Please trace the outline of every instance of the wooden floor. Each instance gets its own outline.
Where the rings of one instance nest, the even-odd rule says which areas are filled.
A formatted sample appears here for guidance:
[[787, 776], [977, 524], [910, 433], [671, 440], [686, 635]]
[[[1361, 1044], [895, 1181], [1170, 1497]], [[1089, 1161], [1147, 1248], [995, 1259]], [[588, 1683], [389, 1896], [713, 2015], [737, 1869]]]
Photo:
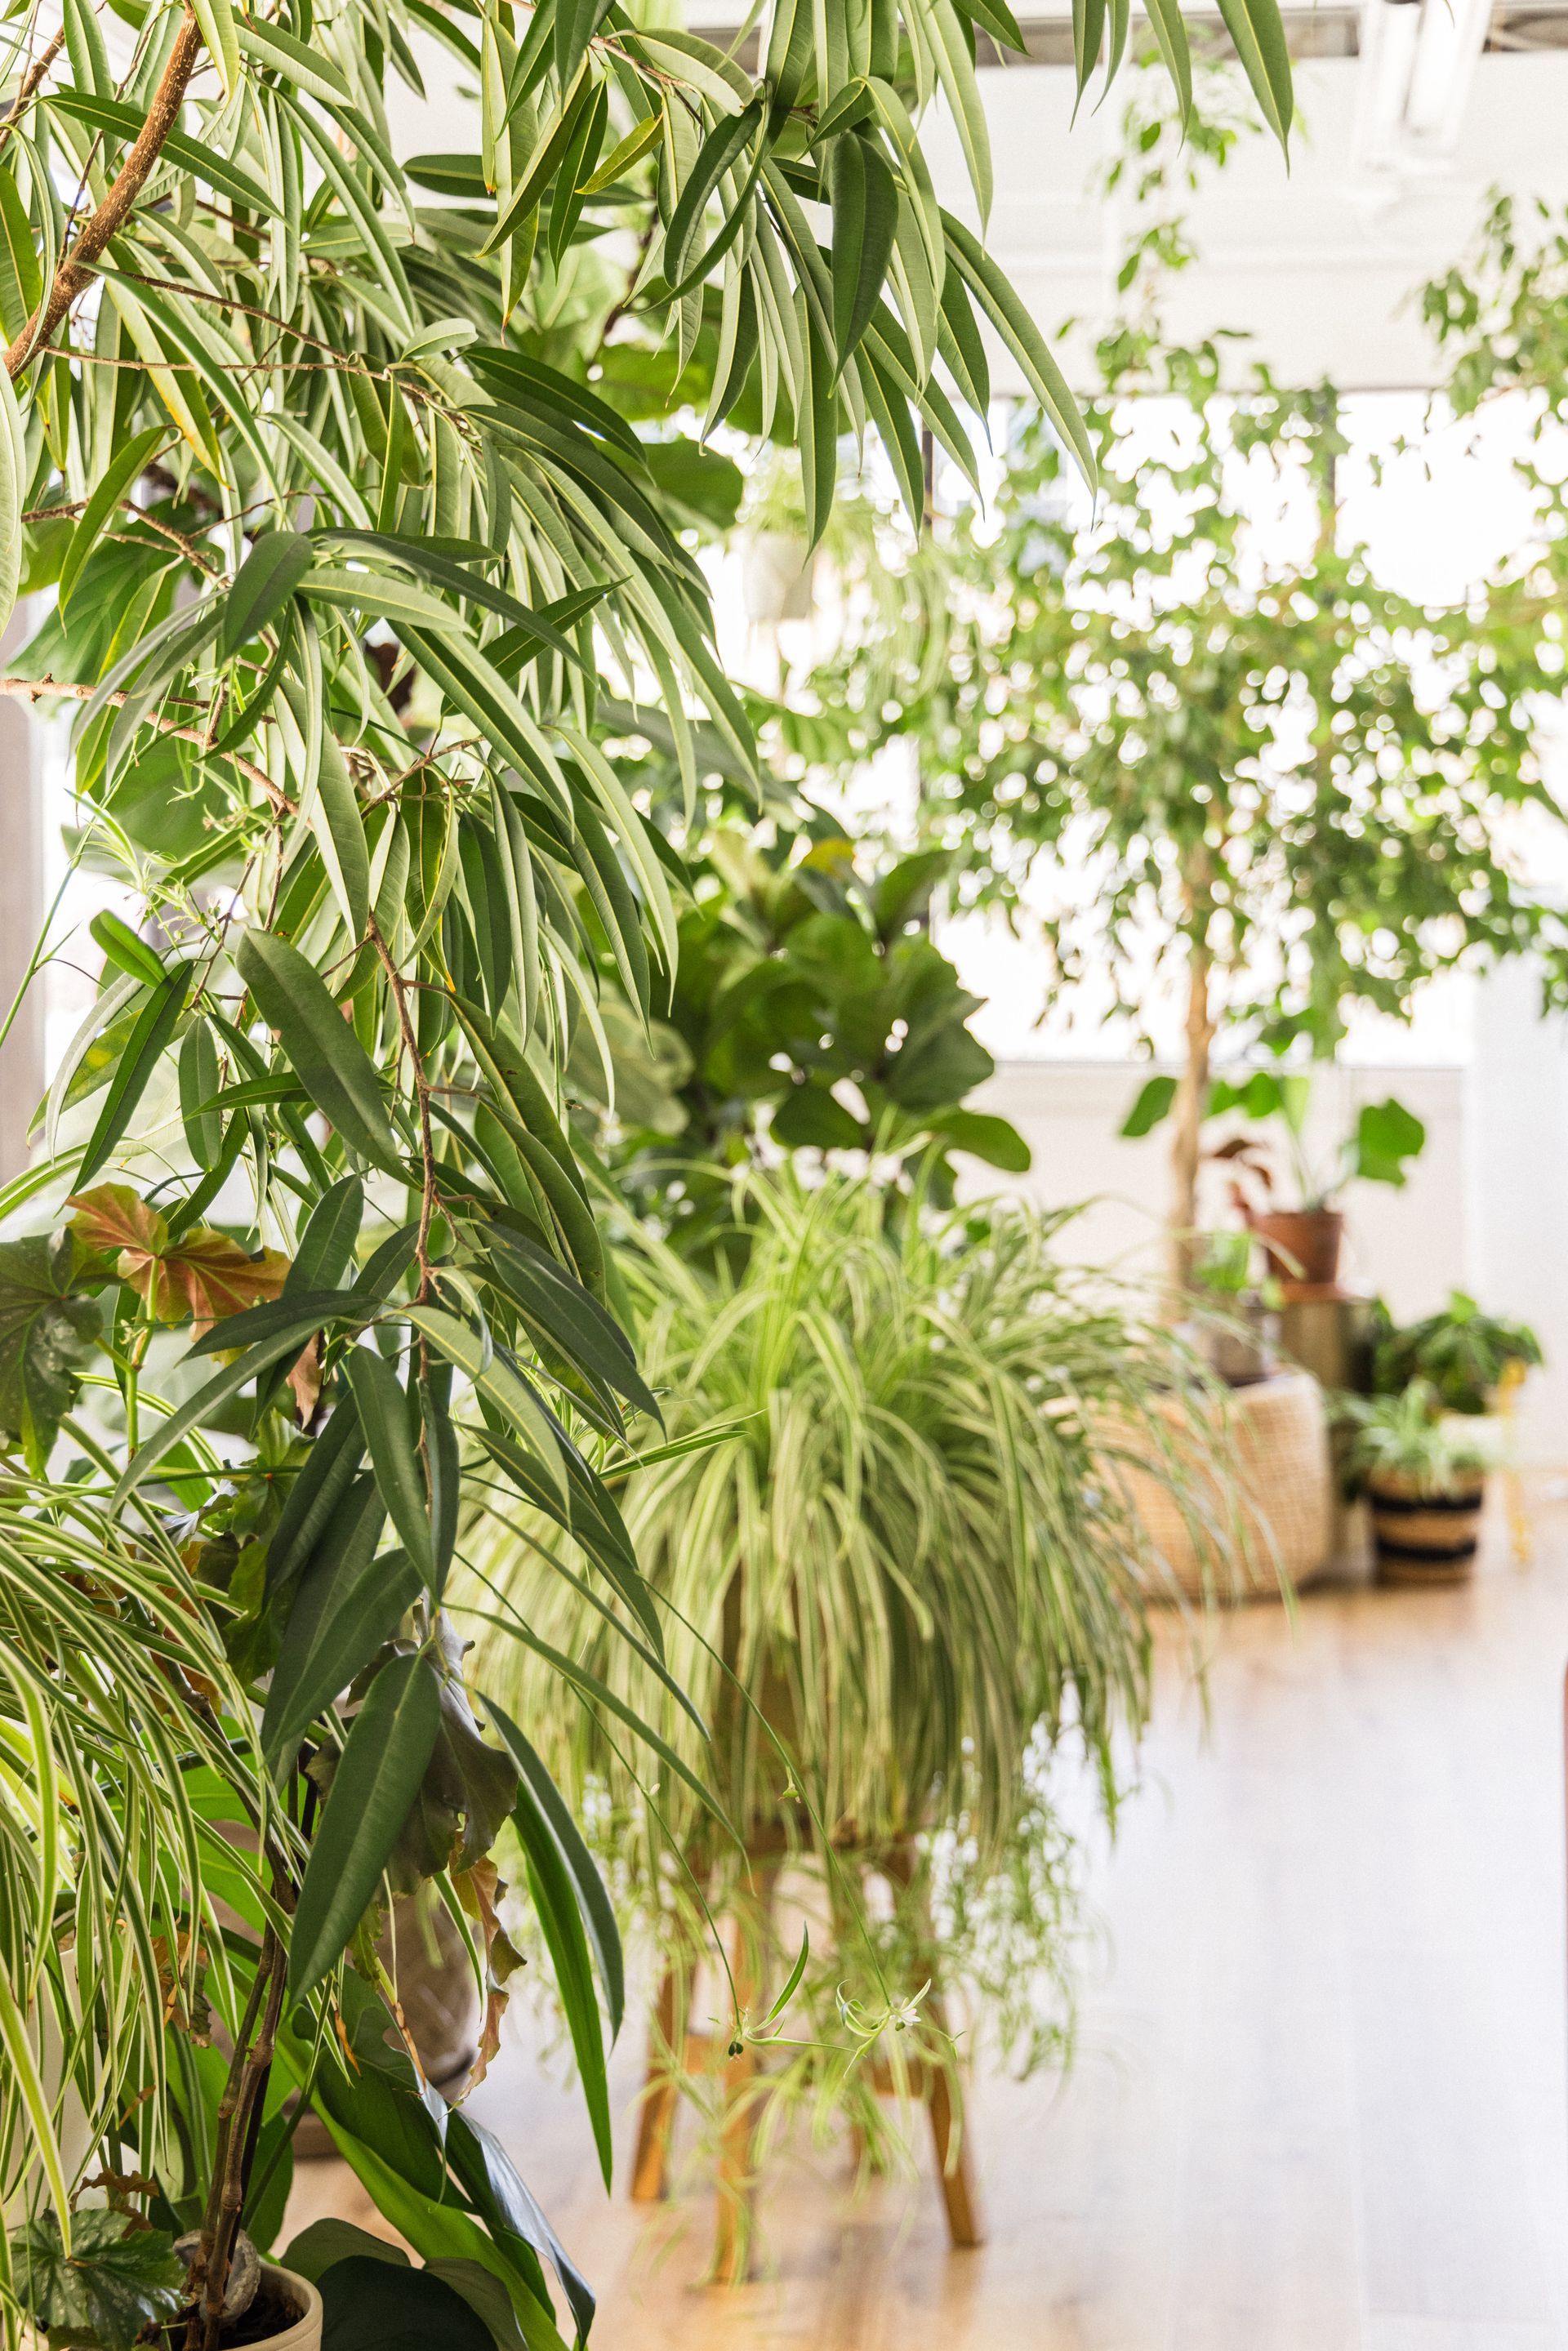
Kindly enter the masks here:
[[[1294, 1628], [1278, 1606], [1232, 1615], [1213, 1640], [1207, 1728], [1179, 1641], [1166, 1642], [1144, 1784], [1094, 1881], [1105, 1949], [1084, 2003], [1082, 2054], [1067, 2083], [982, 2081], [972, 2105], [990, 2233], [982, 2251], [948, 2255], [932, 2181], [852, 2199], [843, 2160], [789, 2161], [773, 2176], [763, 2205], [771, 2274], [737, 2292], [697, 2288], [711, 2215], [695, 2191], [654, 2215], [602, 2194], [580, 2110], [521, 2041], [507, 2051], [474, 2106], [503, 2137], [601, 2294], [597, 2351], [713, 2351], [713, 2346], [811, 2346], [811, 2351], [1550, 2351], [1568, 2346], [1568, 2095], [1565, 2091], [1562, 1684], [1568, 1646], [1568, 1504], [1538, 1505], [1536, 1560], [1520, 1570], [1499, 1541], [1467, 1593], [1390, 1593], [1348, 1583], [1303, 1597]], [[295, 2212], [365, 2215], [352, 2180], [322, 2165], [301, 2168]], [[617, 2060], [624, 2108], [635, 2089], [636, 2050]]]

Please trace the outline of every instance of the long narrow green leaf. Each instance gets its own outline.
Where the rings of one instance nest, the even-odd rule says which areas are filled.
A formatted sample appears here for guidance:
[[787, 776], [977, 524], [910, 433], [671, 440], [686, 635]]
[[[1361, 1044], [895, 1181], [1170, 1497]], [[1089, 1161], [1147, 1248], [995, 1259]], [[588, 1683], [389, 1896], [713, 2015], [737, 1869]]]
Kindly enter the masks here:
[[424, 1584], [434, 1592], [435, 1564], [425, 1482], [420, 1469], [411, 1423], [409, 1399], [390, 1364], [375, 1351], [362, 1346], [349, 1349], [344, 1363], [380, 1489], [394, 1527]]
[[314, 551], [309, 539], [293, 531], [275, 530], [257, 538], [228, 592], [220, 638], [220, 650], [225, 656], [233, 654], [251, 637], [261, 634], [282, 611], [310, 569]]
[[295, 2002], [304, 1998], [335, 1966], [380, 1886], [384, 1870], [430, 1762], [440, 1726], [441, 1706], [434, 1673], [423, 1654], [393, 1657], [375, 1677], [350, 1732], [311, 1849], [295, 1912], [288, 1959], [288, 1992]]
[[246, 933], [236, 958], [240, 973], [269, 1026], [277, 1029], [290, 1064], [311, 1098], [352, 1148], [386, 1171], [401, 1176], [404, 1172], [385, 1109], [376, 1071], [348, 1024], [344, 1021], [315, 970], [297, 950], [273, 934], [253, 930]]
[[1026, 380], [1091, 487], [1096, 480], [1095, 458], [1087, 430], [1072, 393], [1029, 313], [996, 264], [963, 223], [944, 210], [940, 217], [950, 256], [1025, 375]]
[[412, 1608], [425, 1581], [406, 1551], [398, 1550], [361, 1560], [348, 1552], [336, 1558], [313, 1561], [296, 1595], [267, 1694], [261, 1735], [262, 1752], [275, 1778], [286, 1775], [311, 1723], [364, 1670]]
[[110, 1514], [116, 1513], [174, 1446], [282, 1355], [298, 1353], [318, 1327], [317, 1319], [308, 1314], [282, 1325], [272, 1336], [246, 1349], [237, 1361], [228, 1364], [146, 1438], [132, 1455], [110, 1500]]
[[[278, 218], [277, 210], [265, 187], [221, 153], [173, 129], [162, 139], [160, 159], [203, 181], [264, 218]], [[143, 128], [144, 115], [137, 107], [114, 99], [69, 89], [50, 89], [43, 101], [53, 111], [65, 114], [128, 145], [133, 143]]]
[[120, 450], [93, 491], [75, 528], [60, 571], [58, 596], [62, 608], [68, 605], [73, 590], [90, 554], [98, 545], [110, 520], [130, 489], [143, 472], [154, 451], [171, 438], [166, 428], [158, 424], [135, 435]]
[[892, 258], [898, 218], [898, 200], [893, 172], [873, 141], [852, 133], [839, 138], [832, 146], [830, 172], [833, 221], [832, 266], [833, 325], [836, 372], [841, 375], [874, 312]]
[[1277, 0], [1218, 0], [1221, 16], [1265, 119], [1285, 150], [1293, 111], [1292, 78], [1288, 47]]
[[535, 1457], [563, 1508], [569, 1497], [556, 1431], [538, 1399], [513, 1365], [486, 1346], [479, 1335], [444, 1310], [417, 1304], [408, 1310], [410, 1321], [501, 1415]]
[[488, 1719], [519, 1771], [519, 1805], [526, 1792], [559, 1848], [569, 1870], [584, 1928], [593, 1949], [609, 2011], [612, 2041], [618, 2038], [624, 2013], [624, 1966], [619, 1930], [608, 1892], [570, 1812], [539, 1756], [519, 1729], [493, 1700], [483, 1700]]
[[551, 1823], [528, 1775], [519, 1771], [518, 1798], [511, 1818], [525, 1856], [529, 1890], [556, 1980], [557, 1989], [573, 2046], [605, 2186], [612, 2184], [613, 2156], [603, 2039], [593, 1984], [588, 1938], [573, 1878]]
[[183, 963], [172, 968], [150, 996], [112, 1071], [103, 1108], [83, 1155], [77, 1180], [78, 1190], [86, 1188], [111, 1155], [129, 1126], [156, 1068], [172, 1039], [182, 1011], [190, 977], [190, 967]]

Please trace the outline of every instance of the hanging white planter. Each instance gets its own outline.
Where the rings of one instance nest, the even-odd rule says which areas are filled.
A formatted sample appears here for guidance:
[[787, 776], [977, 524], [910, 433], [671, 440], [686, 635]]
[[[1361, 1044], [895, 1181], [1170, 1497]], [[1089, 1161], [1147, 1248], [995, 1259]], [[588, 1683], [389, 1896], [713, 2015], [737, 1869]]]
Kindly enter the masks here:
[[813, 586], [815, 558], [802, 535], [779, 531], [761, 531], [748, 534], [741, 549], [742, 592], [747, 618], [755, 625], [775, 626], [783, 622], [810, 619], [814, 608]]

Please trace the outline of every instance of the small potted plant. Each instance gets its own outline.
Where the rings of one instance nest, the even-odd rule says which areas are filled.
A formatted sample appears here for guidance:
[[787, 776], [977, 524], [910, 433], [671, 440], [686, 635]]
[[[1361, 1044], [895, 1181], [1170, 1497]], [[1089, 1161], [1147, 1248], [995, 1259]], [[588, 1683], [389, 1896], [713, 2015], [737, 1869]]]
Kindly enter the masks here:
[[1215, 1374], [1234, 1389], [1267, 1379], [1276, 1369], [1278, 1283], [1269, 1275], [1260, 1285], [1254, 1272], [1255, 1241], [1251, 1231], [1219, 1230], [1204, 1236], [1202, 1250], [1194, 1267], [1194, 1286], [1206, 1311], [1194, 1324], [1191, 1338]]
[[1250, 1121], [1275, 1124], [1282, 1135], [1297, 1206], [1275, 1206], [1279, 1186], [1272, 1141], [1245, 1133], [1232, 1136], [1205, 1155], [1228, 1165], [1239, 1180], [1232, 1186], [1235, 1205], [1263, 1244], [1285, 1301], [1332, 1290], [1337, 1281], [1344, 1224], [1337, 1201], [1349, 1182], [1360, 1180], [1404, 1186], [1408, 1162], [1420, 1153], [1426, 1138], [1422, 1122], [1395, 1099], [1362, 1105], [1353, 1128], [1324, 1164], [1310, 1156], [1303, 1142], [1312, 1081], [1303, 1073], [1259, 1071], [1239, 1084], [1218, 1080], [1210, 1090], [1206, 1114], [1210, 1120], [1239, 1110]]
[[1488, 1414], [1544, 1359], [1538, 1336], [1529, 1326], [1487, 1314], [1465, 1293], [1455, 1290], [1442, 1311], [1404, 1328], [1397, 1327], [1380, 1305], [1373, 1368], [1374, 1391], [1381, 1395], [1401, 1393], [1416, 1377], [1428, 1381], [1445, 1412], [1471, 1416]]
[[1428, 1380], [1416, 1378], [1396, 1395], [1341, 1398], [1341, 1413], [1354, 1430], [1346, 1458], [1347, 1472], [1370, 1506], [1379, 1575], [1385, 1582], [1448, 1585], [1468, 1580], [1472, 1571], [1491, 1454], [1481, 1434], [1444, 1416], [1438, 1394]]
[[[91, 2346], [91, 2351], [131, 2351], [136, 2345], [183, 2346], [191, 2336], [186, 2274], [199, 2239], [179, 2240], [125, 2210], [106, 2206], [79, 2208], [70, 2218], [68, 2242], [55, 2211], [42, 2213], [13, 2234], [9, 2245], [13, 2294], [42, 2341], [51, 2346]], [[322, 2298], [313, 2283], [290, 2270], [260, 2259], [247, 2236], [236, 2240], [223, 2308], [219, 2343], [255, 2346], [257, 2351], [317, 2351], [322, 2338]]]

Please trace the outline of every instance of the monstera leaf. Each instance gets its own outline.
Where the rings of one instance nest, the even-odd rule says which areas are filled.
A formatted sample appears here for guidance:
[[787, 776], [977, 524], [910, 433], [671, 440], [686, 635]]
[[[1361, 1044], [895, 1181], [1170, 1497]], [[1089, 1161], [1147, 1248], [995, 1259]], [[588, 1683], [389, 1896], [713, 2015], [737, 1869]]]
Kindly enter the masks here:
[[30, 1467], [41, 1475], [62, 1416], [72, 1408], [80, 1381], [75, 1366], [85, 1347], [98, 1335], [100, 1320], [98, 1307], [78, 1290], [89, 1270], [69, 1231], [55, 1237], [34, 1237], [0, 1245], [0, 1441], [20, 1446]]
[[66, 2250], [57, 2218], [51, 2213], [29, 2222], [10, 2239], [12, 2273], [24, 2307], [49, 2332], [96, 2342], [106, 2351], [128, 2351], [152, 2320], [175, 2314], [181, 2303], [185, 2273], [166, 2233], [136, 2226], [128, 2215], [105, 2209], [83, 2209], [72, 2215], [70, 2251]]

